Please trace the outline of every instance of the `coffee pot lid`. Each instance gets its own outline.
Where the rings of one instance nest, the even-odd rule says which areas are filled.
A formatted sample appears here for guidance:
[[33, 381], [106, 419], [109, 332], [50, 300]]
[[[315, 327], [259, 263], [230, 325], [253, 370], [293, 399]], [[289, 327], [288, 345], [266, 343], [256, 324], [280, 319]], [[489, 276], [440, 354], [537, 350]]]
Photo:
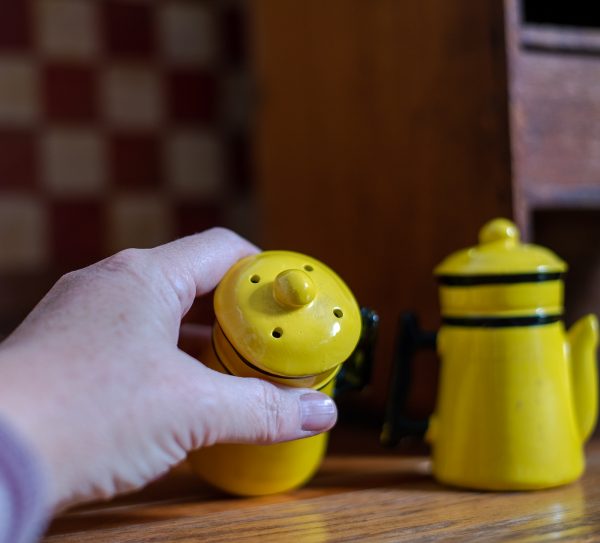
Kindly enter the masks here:
[[479, 232], [479, 245], [461, 250], [450, 255], [435, 268], [435, 275], [446, 278], [461, 277], [505, 275], [536, 275], [561, 274], [567, 270], [567, 264], [551, 251], [538, 245], [521, 243], [519, 230], [512, 221], [502, 218], [496, 218], [485, 224]]
[[344, 362], [352, 353], [358, 342], [361, 330], [361, 318], [359, 306], [349, 288], [335, 272], [318, 260], [299, 253], [287, 251], [267, 251], [239, 260], [227, 273], [217, 287], [214, 300], [216, 318], [227, 339], [242, 358], [265, 372], [288, 377], [316, 375], [332, 369]]

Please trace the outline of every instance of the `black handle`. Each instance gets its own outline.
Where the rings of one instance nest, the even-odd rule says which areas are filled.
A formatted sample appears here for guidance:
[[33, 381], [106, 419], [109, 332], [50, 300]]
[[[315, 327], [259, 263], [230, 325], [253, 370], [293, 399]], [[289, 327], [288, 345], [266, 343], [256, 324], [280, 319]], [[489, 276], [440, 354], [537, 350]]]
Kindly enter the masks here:
[[342, 367], [336, 378], [335, 389], [334, 395], [342, 394], [350, 390], [360, 390], [370, 383], [373, 365], [374, 352], [379, 322], [379, 316], [374, 310], [364, 307], [361, 310], [361, 321], [362, 325], [359, 341], [355, 349], [348, 359], [342, 365]]
[[412, 376], [412, 360], [417, 351], [423, 349], [436, 349], [437, 332], [423, 331], [419, 326], [418, 319], [414, 313], [407, 312], [402, 314], [399, 320], [397, 340], [393, 362], [392, 379], [386, 407], [386, 414], [381, 436], [381, 443], [386, 446], [395, 446], [404, 436], [423, 436], [427, 429], [428, 421], [410, 419], [405, 416]]

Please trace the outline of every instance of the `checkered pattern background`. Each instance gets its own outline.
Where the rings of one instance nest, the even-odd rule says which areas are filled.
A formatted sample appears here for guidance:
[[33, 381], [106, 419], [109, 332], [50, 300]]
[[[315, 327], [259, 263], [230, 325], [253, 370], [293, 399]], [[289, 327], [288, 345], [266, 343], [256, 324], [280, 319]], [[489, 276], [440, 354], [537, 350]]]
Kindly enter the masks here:
[[93, 262], [124, 247], [148, 247], [219, 223], [243, 230], [251, 223], [248, 215], [250, 192], [246, 137], [247, 118], [243, 4], [228, 0], [0, 0], [0, 333], [24, 312], [50, 283], [64, 271]]

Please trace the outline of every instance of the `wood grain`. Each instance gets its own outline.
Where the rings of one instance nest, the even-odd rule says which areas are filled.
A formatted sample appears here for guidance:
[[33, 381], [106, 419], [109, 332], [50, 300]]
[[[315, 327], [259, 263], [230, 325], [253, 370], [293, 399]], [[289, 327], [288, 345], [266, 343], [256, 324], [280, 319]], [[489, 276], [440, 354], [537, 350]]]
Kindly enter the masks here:
[[522, 542], [565, 541], [600, 541], [600, 441], [588, 447], [588, 466], [585, 476], [574, 484], [550, 490], [533, 492], [490, 493], [460, 490], [437, 485], [429, 476], [429, 463], [426, 457], [376, 456], [334, 456], [327, 458], [319, 474], [308, 487], [283, 495], [250, 499], [227, 498], [203, 486], [183, 466], [145, 491], [103, 506], [92, 506], [68, 513], [55, 520], [44, 543], [106, 543], [264, 541], [336, 542], [341, 541], [421, 542], [440, 541], [517, 541]]
[[[426, 0], [402, 3], [394, 0], [256, 1], [252, 3], [252, 30], [258, 94], [256, 162], [262, 236], [260, 242], [266, 248], [290, 248], [316, 256], [335, 269], [349, 283], [360, 303], [374, 308], [381, 313], [381, 330], [373, 386], [364, 396], [367, 406], [381, 407], [387, 391], [397, 321], [400, 311], [416, 309], [429, 329], [438, 325], [437, 290], [431, 271], [450, 252], [475, 243], [480, 225], [495, 216], [510, 214], [509, 141], [501, 0], [486, 0], [482, 2]], [[424, 398], [415, 398], [416, 403], [430, 403], [436, 368], [428, 362], [418, 368], [425, 373]]]

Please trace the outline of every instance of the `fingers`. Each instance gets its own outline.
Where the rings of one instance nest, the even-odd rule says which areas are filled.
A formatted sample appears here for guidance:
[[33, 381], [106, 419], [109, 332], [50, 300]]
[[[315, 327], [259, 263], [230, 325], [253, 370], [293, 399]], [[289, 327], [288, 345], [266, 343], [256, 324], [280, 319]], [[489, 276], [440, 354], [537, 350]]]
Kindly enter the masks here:
[[195, 297], [211, 291], [218, 283], [226, 272], [235, 262], [248, 255], [258, 251], [257, 247], [233, 232], [223, 228], [214, 228], [204, 232], [183, 238], [150, 250], [153, 259], [161, 267], [172, 284], [180, 300], [183, 313], [188, 309]]
[[[192, 361], [193, 379], [200, 379], [199, 388], [204, 392], [195, 396], [202, 399], [197, 405], [199, 411], [193, 419], [207, 424], [195, 433], [200, 434], [195, 442], [206, 445], [218, 442], [251, 443], [273, 443], [306, 437], [329, 429], [336, 423], [337, 411], [334, 401], [328, 396], [310, 389], [295, 389], [277, 386], [263, 380], [236, 377], [215, 372], [205, 367], [200, 368], [197, 361]], [[196, 359], [203, 360], [211, 356], [211, 329], [206, 326], [183, 324], [180, 329], [179, 348]], [[211, 386], [206, 386], [208, 380]]]
[[258, 379], [242, 378], [212, 372], [214, 390], [217, 396], [215, 403], [220, 408], [214, 416], [204, 419], [209, 425], [205, 430], [206, 439], [200, 440], [206, 445], [217, 442], [226, 443], [254, 443], [269, 444], [311, 436], [330, 429], [337, 421], [337, 409], [333, 400], [325, 394], [309, 389], [298, 389], [282, 387]]
[[[199, 400], [194, 418], [200, 426], [195, 432], [197, 436], [196, 443], [209, 444], [219, 442], [273, 443], [306, 437], [329, 429], [336, 423], [337, 411], [334, 401], [325, 394], [305, 389], [289, 389], [256, 379], [240, 378], [222, 374], [203, 368], [202, 375], [203, 380], [208, 378], [211, 386], [207, 389], [205, 381], [199, 388], [205, 392], [194, 396]], [[213, 229], [197, 235], [184, 238], [152, 250], [152, 254], [170, 270], [170, 278], [177, 290], [183, 309], [197, 296], [212, 290], [231, 266], [242, 257], [256, 252], [257, 248], [230, 231], [222, 229]], [[203, 351], [209, 343], [210, 331], [205, 328], [183, 326], [180, 332], [180, 347], [201, 360]]]

